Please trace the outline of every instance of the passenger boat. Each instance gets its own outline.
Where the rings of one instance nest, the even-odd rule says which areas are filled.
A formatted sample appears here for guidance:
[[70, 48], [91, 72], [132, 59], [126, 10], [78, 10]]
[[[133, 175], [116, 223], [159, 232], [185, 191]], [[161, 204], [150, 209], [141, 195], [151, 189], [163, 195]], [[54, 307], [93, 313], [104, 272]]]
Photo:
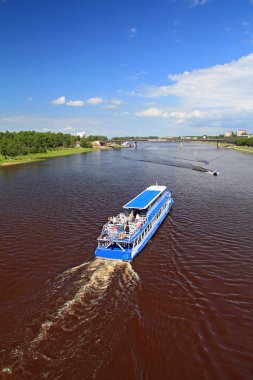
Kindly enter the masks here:
[[170, 193], [165, 186], [154, 185], [149, 187], [129, 202], [123, 206], [124, 211], [115, 217], [109, 217], [107, 223], [103, 226], [102, 231], [98, 239], [98, 246], [95, 253], [96, 257], [119, 260], [130, 261], [139, 254], [149, 241], [161, 224], [170, 210], [174, 201]]

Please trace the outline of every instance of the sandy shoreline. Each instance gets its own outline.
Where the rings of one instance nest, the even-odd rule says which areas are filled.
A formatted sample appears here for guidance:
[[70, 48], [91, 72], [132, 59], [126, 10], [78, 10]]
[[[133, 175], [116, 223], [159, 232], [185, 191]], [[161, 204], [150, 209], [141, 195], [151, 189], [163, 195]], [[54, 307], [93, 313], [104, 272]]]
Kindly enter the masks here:
[[39, 161], [41, 161], [44, 159], [38, 159], [36, 160], [25, 161], [9, 162], [5, 162], [1, 164], [0, 165], [1, 166], [3, 167], [10, 166], [18, 165], [23, 164], [31, 163]]

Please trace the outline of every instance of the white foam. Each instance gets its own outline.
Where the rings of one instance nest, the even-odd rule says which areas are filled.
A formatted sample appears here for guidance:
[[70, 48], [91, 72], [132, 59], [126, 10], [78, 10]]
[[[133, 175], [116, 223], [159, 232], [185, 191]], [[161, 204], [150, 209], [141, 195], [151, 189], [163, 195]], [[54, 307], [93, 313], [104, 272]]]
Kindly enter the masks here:
[[[52, 316], [51, 320], [47, 320], [42, 324], [39, 332], [35, 339], [32, 342], [32, 346], [48, 339], [49, 331], [52, 326], [56, 326], [58, 325], [66, 329], [64, 325], [64, 319], [69, 315], [74, 315], [77, 306], [85, 306], [85, 311], [86, 315], [81, 317], [86, 321], [93, 319], [98, 313], [97, 306], [98, 308], [100, 300], [104, 298], [107, 290], [112, 281], [114, 272], [116, 268], [123, 268], [122, 276], [119, 279], [118, 285], [120, 285], [118, 290], [127, 289], [132, 289], [139, 282], [139, 278], [137, 274], [133, 269], [130, 263], [117, 261], [108, 261], [101, 259], [96, 259], [90, 263], [81, 275], [78, 283], [78, 289], [73, 298], [66, 301]], [[63, 273], [71, 273], [88, 264], [86, 263], [79, 266], [71, 268]], [[86, 281], [89, 274], [91, 274], [87, 283], [83, 283]], [[86, 296], [89, 295], [88, 301]]]
[[12, 369], [9, 367], [4, 367], [1, 371], [2, 373], [11, 374], [12, 374]]

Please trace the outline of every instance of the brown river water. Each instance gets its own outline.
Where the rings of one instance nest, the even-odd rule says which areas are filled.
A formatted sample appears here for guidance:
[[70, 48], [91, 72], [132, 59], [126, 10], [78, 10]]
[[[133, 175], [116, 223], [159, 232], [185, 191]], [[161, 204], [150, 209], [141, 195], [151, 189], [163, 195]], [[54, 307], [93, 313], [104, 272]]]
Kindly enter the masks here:
[[[52, 159], [32, 164], [0, 168], [0, 379], [64, 379], [68, 380], [103, 379], [173, 379], [225, 379], [253, 379], [253, 155], [201, 144], [185, 144], [182, 150], [176, 143], [140, 143], [137, 150], [129, 149], [104, 151]], [[148, 245], [132, 263], [108, 261], [94, 258], [97, 237], [108, 216], [119, 213], [122, 205], [155, 182], [169, 187], [175, 200], [172, 210]], [[221, 173], [216, 178], [207, 170], [217, 170]]]

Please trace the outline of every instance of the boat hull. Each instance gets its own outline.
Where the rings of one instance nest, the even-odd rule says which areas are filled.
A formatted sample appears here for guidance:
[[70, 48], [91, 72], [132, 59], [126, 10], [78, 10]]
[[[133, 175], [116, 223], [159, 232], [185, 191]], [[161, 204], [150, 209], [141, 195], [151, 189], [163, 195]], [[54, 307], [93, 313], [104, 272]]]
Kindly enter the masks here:
[[128, 261], [132, 261], [143, 249], [148, 243], [157, 230], [160, 226], [168, 214], [174, 202], [173, 198], [172, 197], [166, 208], [147, 235], [145, 237], [137, 247], [130, 249], [126, 249], [123, 251], [118, 247], [110, 247], [106, 248], [102, 247], [98, 247], [95, 252], [95, 256], [100, 258], [118, 260]]

